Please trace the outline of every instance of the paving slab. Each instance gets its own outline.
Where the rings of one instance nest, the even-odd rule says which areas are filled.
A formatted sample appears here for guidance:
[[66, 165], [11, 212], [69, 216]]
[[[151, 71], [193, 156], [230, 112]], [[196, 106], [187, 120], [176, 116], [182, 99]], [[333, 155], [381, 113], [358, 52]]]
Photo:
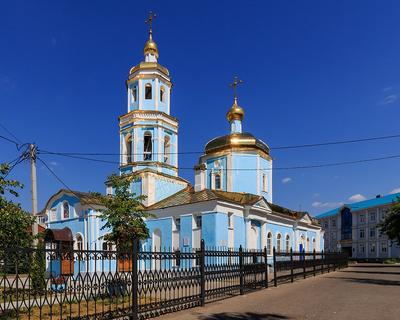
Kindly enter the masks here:
[[165, 315], [157, 319], [164, 320], [174, 319], [179, 320], [273, 320], [288, 319], [295, 320], [310, 319], [343, 320], [348, 319], [353, 320], [387, 320], [400, 319], [400, 265], [366, 264], [357, 264], [346, 269], [321, 275], [303, 280], [299, 280], [292, 284], [284, 284], [274, 288], [265, 289], [245, 295], [207, 304], [203, 307], [199, 307]]

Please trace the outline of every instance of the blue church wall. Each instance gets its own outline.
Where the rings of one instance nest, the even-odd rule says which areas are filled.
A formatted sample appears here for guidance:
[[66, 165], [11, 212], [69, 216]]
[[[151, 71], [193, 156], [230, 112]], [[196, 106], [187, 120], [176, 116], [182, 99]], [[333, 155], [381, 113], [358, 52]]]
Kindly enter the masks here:
[[[139, 90], [140, 96], [140, 98], [142, 102], [142, 109], [145, 110], [155, 110], [155, 99], [154, 101], [155, 96], [155, 92], [156, 88], [155, 85], [155, 80], [153, 79], [146, 79], [142, 80], [142, 90]], [[151, 84], [152, 88], [152, 98], [150, 99], [145, 99], [145, 88], [146, 84]]]
[[155, 197], [156, 202], [157, 202], [181, 190], [186, 187], [184, 185], [175, 183], [161, 179], [157, 179], [156, 177], [155, 182], [155, 190], [157, 190]]
[[[80, 213], [76, 212], [75, 206], [78, 202], [79, 204], [79, 199], [75, 196], [63, 195], [63, 196], [57, 199], [51, 204], [50, 203], [50, 208], [57, 208], [56, 215], [56, 220], [62, 220], [66, 221], [67, 220], [78, 216], [79, 214]], [[63, 213], [63, 209], [62, 205], [64, 201], [68, 202], [69, 206], [69, 218], [67, 219], [63, 219], [62, 215]]]
[[[257, 170], [233, 170], [228, 174], [232, 174], [232, 186], [234, 192], [245, 192], [254, 194], [258, 194], [257, 185]], [[232, 156], [232, 167], [240, 169], [245, 168], [257, 168], [257, 156], [248, 154], [241, 154], [234, 153]]]
[[212, 183], [212, 172], [214, 171], [218, 171], [213, 169], [217, 168], [215, 166], [215, 162], [219, 160], [219, 168], [221, 169], [222, 175], [221, 186], [221, 190], [227, 191], [227, 174], [225, 169], [227, 168], [227, 157], [225, 156], [221, 156], [223, 157], [219, 157], [211, 158], [206, 161], [207, 173], [206, 177], [207, 181], [204, 183], [206, 184], [208, 189], [211, 189]]
[[221, 248], [222, 247], [226, 248], [228, 243], [228, 218], [227, 214], [215, 212], [216, 213], [206, 213], [202, 215], [202, 237], [207, 247], [217, 247]]
[[[272, 202], [272, 162], [260, 157], [260, 168], [263, 169], [268, 169], [260, 171], [260, 177], [261, 177], [259, 182], [260, 184], [259, 189], [261, 190], [261, 194], [267, 201]], [[263, 185], [262, 176], [264, 173], [267, 177], [267, 191], [266, 193], [263, 189]]]
[[274, 224], [269, 222], [268, 224], [267, 222], [267, 233], [269, 230], [272, 234], [272, 243], [273, 247], [277, 248], [277, 234], [281, 234], [281, 251], [285, 251], [286, 245], [286, 235], [290, 235], [290, 246], [294, 251], [296, 250], [294, 246], [295, 245], [293, 228], [289, 226], [286, 226]]
[[161, 101], [160, 95], [158, 94], [159, 99], [158, 104], [158, 111], [164, 112], [168, 114], [169, 95], [169, 89], [167, 85], [164, 82], [160, 81], [159, 82], [159, 86], [158, 90], [162, 90], [161, 89], [162, 86], [164, 89], [164, 101]]
[[234, 249], [238, 249], [241, 245], [244, 249], [246, 246], [246, 228], [244, 218], [240, 216], [239, 216], [234, 215]]
[[192, 250], [192, 227], [192, 222], [193, 218], [192, 215], [184, 215], [180, 217], [181, 226], [180, 224], [180, 240], [179, 238], [180, 244], [180, 249], [183, 251]]
[[130, 88], [129, 93], [131, 92], [130, 90], [135, 87], [136, 87], [137, 92], [136, 97], [136, 101], [133, 101], [131, 98], [130, 100], [129, 111], [136, 110], [138, 109], [138, 100], [139, 102], [138, 95], [138, 91], [139, 93], [138, 86], [138, 82], [135, 82], [131, 84], [130, 83], [129, 90]]

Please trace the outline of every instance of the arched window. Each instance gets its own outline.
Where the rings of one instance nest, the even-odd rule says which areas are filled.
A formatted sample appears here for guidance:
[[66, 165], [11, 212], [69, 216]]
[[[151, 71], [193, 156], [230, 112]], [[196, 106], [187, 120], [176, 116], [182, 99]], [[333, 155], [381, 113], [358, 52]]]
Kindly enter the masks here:
[[152, 160], [152, 136], [150, 132], [146, 131], [144, 134], [144, 160]]
[[68, 219], [69, 217], [69, 206], [68, 202], [64, 201], [66, 202], [63, 202], [63, 219]]
[[307, 238], [306, 247], [306, 251], [310, 251], [310, 241], [308, 237]]
[[285, 251], [288, 252], [290, 251], [290, 236], [288, 235], [286, 235], [285, 244]]
[[148, 82], [145, 86], [145, 99], [149, 100], [152, 99], [152, 85], [149, 83]]
[[270, 231], [267, 235], [267, 251], [268, 255], [272, 255], [272, 234]]
[[279, 254], [281, 251], [281, 234], [277, 234], [276, 249], [276, 250]]
[[267, 192], [267, 175], [264, 173], [262, 176], [262, 191]]
[[312, 240], [312, 250], [316, 250], [316, 241], [314, 237]]
[[169, 163], [170, 161], [170, 152], [171, 154], [170, 147], [170, 137], [166, 135], [164, 138], [164, 161], [165, 163]]
[[160, 89], [160, 101], [163, 102], [165, 101], [165, 90], [163, 86], [161, 86]]
[[221, 188], [221, 175], [220, 173], [216, 173], [214, 176], [214, 185], [216, 190], [220, 190]]
[[76, 250], [81, 251], [83, 250], [83, 239], [81, 234], [77, 234], [76, 237]]
[[126, 163], [131, 163], [133, 159], [132, 158], [132, 136], [130, 135], [128, 135], [125, 139], [126, 158]]
[[137, 101], [137, 87], [135, 86], [134, 85], [131, 89], [131, 99], [132, 103]]

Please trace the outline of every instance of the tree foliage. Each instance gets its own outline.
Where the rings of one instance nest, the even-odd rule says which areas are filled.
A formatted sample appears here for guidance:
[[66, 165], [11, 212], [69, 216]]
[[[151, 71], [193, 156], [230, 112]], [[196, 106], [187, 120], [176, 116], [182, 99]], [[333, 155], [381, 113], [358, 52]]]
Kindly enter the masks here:
[[108, 177], [108, 182], [113, 190], [113, 195], [103, 195], [96, 193], [94, 195], [100, 202], [105, 207], [102, 211], [101, 218], [105, 223], [102, 229], [111, 229], [110, 233], [104, 236], [104, 240], [116, 244], [118, 249], [122, 250], [127, 249], [132, 245], [133, 239], [147, 239], [149, 232], [144, 220], [151, 215], [143, 210], [142, 201], [146, 198], [143, 196], [137, 196], [131, 192], [130, 187], [133, 178], [127, 175], [116, 175], [114, 174]]
[[390, 240], [400, 245], [400, 197], [398, 197], [397, 202], [392, 205], [388, 214], [384, 220], [380, 223], [379, 227], [382, 234], [386, 234]]
[[0, 244], [4, 247], [26, 247], [31, 246], [33, 239], [32, 232], [31, 232], [34, 219], [31, 215], [22, 209], [19, 203], [15, 203], [5, 197], [7, 196], [18, 197], [18, 193], [17, 190], [23, 188], [22, 184], [15, 180], [8, 180], [7, 175], [10, 169], [9, 165], [5, 164], [0, 164]]

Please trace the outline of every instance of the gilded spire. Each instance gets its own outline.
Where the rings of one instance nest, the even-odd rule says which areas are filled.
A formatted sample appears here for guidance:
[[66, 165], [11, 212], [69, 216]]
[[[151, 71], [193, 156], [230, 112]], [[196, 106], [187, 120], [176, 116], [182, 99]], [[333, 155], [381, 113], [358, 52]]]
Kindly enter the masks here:
[[243, 80], [241, 80], [236, 76], [235, 75], [233, 83], [229, 85], [233, 88], [234, 96], [234, 102], [227, 114], [227, 118], [229, 122], [233, 121], [234, 120], [242, 120], [244, 116], [244, 110], [238, 105], [237, 100], [237, 87], [238, 85], [243, 83]]
[[158, 57], [158, 51], [157, 44], [153, 41], [152, 34], [152, 28], [153, 20], [155, 19], [156, 15], [156, 14], [151, 11], [150, 10], [148, 17], [145, 21], [145, 23], [149, 25], [149, 38], [146, 43], [144, 49], [144, 53], [145, 57], [147, 54], [153, 54], [157, 59]]

